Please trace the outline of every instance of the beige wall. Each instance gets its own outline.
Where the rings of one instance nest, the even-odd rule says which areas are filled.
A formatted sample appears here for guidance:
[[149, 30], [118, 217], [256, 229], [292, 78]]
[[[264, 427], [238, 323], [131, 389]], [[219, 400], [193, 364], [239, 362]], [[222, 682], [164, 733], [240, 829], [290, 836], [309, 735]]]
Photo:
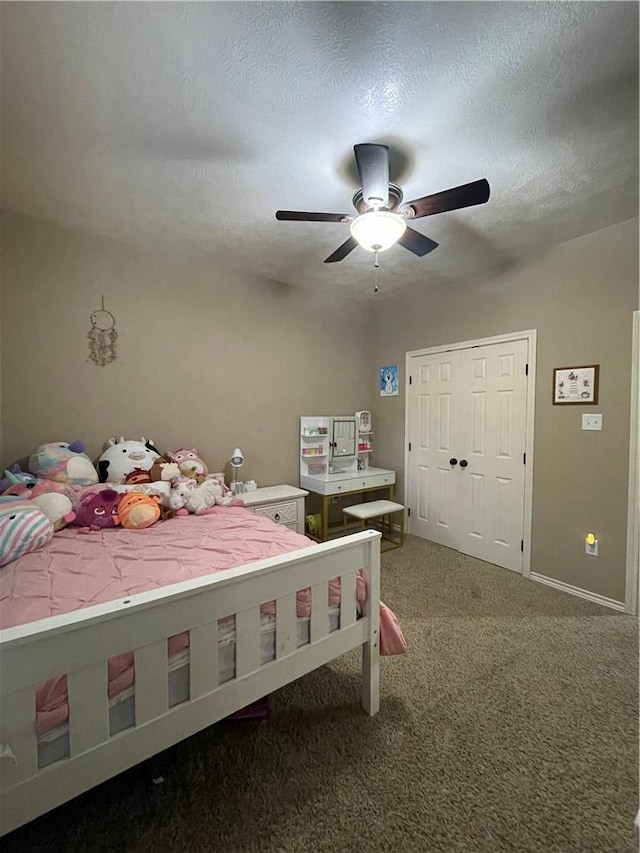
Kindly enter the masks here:
[[[406, 351], [533, 328], [538, 330], [532, 559], [531, 570], [623, 602], [625, 578], [631, 359], [632, 311], [638, 307], [638, 219], [633, 219], [550, 249], [536, 259], [486, 281], [431, 286], [427, 278], [400, 297], [387, 299], [376, 307], [376, 364], [399, 364], [403, 387]], [[553, 367], [600, 363], [600, 393], [598, 406], [585, 410], [603, 413], [603, 432], [581, 432], [581, 407], [560, 407], [550, 404]], [[397, 398], [375, 398], [374, 409], [377, 443], [376, 463], [399, 471], [401, 480], [404, 463], [404, 392]], [[599, 535], [599, 558], [585, 556], [584, 534], [591, 530]]]
[[[247, 460], [240, 476], [255, 479], [262, 485], [298, 481], [299, 416], [351, 412], [371, 406], [373, 349], [370, 340], [370, 318], [361, 305], [321, 301], [321, 295], [270, 282], [252, 281], [224, 270], [219, 259], [191, 253], [181, 257], [166, 250], [148, 251], [15, 215], [3, 216], [2, 307], [2, 358], [3, 466], [27, 454], [44, 441], [82, 439], [88, 442], [88, 452], [95, 458], [108, 435], [151, 436], [162, 450], [195, 445], [212, 468], [224, 468], [234, 447], [241, 446]], [[106, 368], [88, 362], [87, 336], [90, 314], [99, 307], [102, 293], [117, 322], [119, 356]]]
[[[376, 464], [397, 469], [401, 496], [404, 455], [404, 393], [394, 399], [377, 397], [377, 368], [384, 363], [400, 364], [402, 385], [407, 350], [532, 328], [539, 330], [534, 481], [532, 570], [621, 601], [624, 597], [631, 333], [631, 314], [638, 305], [638, 220], [632, 220], [556, 247], [537, 259], [490, 280], [451, 285], [421, 284], [376, 304], [374, 319], [362, 305], [322, 301], [322, 295], [246, 278], [222, 269], [219, 258], [146, 250], [6, 213], [3, 218], [2, 307], [2, 443], [0, 464], [6, 465], [48, 440], [84, 439], [95, 457], [109, 435], [151, 436], [163, 450], [182, 445], [197, 446], [212, 468], [226, 467], [233, 447], [240, 446], [248, 459], [242, 475], [266, 484], [298, 480], [298, 418], [303, 414], [343, 413], [371, 407], [375, 418]], [[605, 417], [602, 434], [580, 431], [580, 407], [553, 407], [550, 400], [552, 367], [587, 363], [601, 364], [599, 412]], [[118, 321], [119, 359], [101, 369], [86, 361], [89, 315], [99, 306], [102, 293]], [[598, 559], [584, 555], [585, 531], [594, 530], [601, 540]]]

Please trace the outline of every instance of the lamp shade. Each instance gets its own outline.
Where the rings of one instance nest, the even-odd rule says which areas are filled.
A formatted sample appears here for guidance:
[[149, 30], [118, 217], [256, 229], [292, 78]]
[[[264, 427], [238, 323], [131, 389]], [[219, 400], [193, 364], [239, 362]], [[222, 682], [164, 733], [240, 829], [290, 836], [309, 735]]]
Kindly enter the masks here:
[[230, 462], [231, 461], [232, 466], [236, 468], [241, 467], [244, 463], [244, 457], [240, 448], [234, 449]]
[[406, 221], [404, 217], [391, 211], [368, 211], [355, 218], [350, 225], [351, 234], [363, 248], [369, 251], [383, 251], [391, 247], [402, 235], [406, 228]]

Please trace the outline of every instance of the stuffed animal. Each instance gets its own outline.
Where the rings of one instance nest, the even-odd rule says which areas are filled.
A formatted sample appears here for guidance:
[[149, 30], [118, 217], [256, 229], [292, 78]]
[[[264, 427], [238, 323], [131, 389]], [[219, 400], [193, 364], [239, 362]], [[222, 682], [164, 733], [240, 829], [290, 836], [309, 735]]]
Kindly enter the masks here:
[[172, 482], [171, 490], [169, 496], [164, 502], [165, 506], [169, 509], [175, 512], [176, 516], [184, 516], [189, 514], [185, 506], [186, 497], [197, 487], [197, 480], [181, 476]]
[[126, 529], [140, 530], [149, 527], [157, 521], [161, 514], [160, 505], [160, 498], [139, 492], [127, 492], [121, 499], [118, 505], [118, 512], [122, 527]]
[[4, 473], [4, 477], [0, 479], [0, 494], [3, 494], [8, 489], [18, 483], [22, 483], [26, 485], [35, 485], [37, 480], [36, 476], [28, 472], [22, 471], [19, 464], [15, 463], [10, 469], [5, 469]]
[[[57, 532], [73, 522], [75, 520], [76, 514], [73, 508], [73, 503], [68, 496], [54, 490], [50, 490], [47, 484], [52, 481], [42, 481], [41, 485], [36, 486], [31, 493], [31, 500], [36, 505], [44, 512], [51, 521], [53, 525], [54, 532]], [[43, 489], [39, 493], [38, 489]]]
[[205, 514], [207, 510], [215, 506], [218, 499], [222, 497], [221, 491], [219, 485], [215, 482], [206, 480], [188, 493], [185, 499], [185, 507], [188, 511], [198, 515]]
[[223, 472], [219, 472], [217, 473], [211, 473], [207, 475], [207, 481], [211, 480], [217, 483], [221, 489], [222, 499], [217, 501], [217, 505], [228, 506], [244, 506], [244, 502], [242, 498], [235, 497], [231, 489], [225, 484], [225, 476]]
[[185, 499], [185, 508], [196, 515], [200, 515], [205, 514], [208, 509], [218, 505], [224, 506], [239, 505], [243, 505], [242, 501], [233, 497], [232, 495], [225, 495], [223, 490], [218, 481], [211, 479], [207, 479], [189, 492]]
[[160, 457], [160, 453], [154, 446], [152, 440], [146, 440], [143, 435], [139, 441], [133, 440], [126, 440], [122, 436], [117, 441], [113, 436], [108, 439], [108, 447], [99, 457], [97, 465], [101, 482], [116, 483], [124, 483], [127, 475], [136, 469], [141, 469], [148, 472], [156, 459]]
[[152, 478], [149, 471], [139, 468], [135, 468], [127, 474], [123, 482], [128, 485], [133, 485], [148, 484], [152, 482]]
[[[215, 473], [210, 473], [207, 475], [207, 479], [211, 479], [218, 482], [222, 490], [225, 497], [230, 495], [233, 499], [233, 494], [231, 489], [226, 485], [224, 472], [219, 472]], [[243, 505], [243, 501], [240, 499], [238, 505]]]
[[177, 463], [171, 462], [165, 457], [162, 456], [155, 460], [149, 472], [150, 476], [151, 482], [172, 482], [181, 476], [180, 468]]
[[33, 551], [46, 545], [53, 535], [53, 525], [41, 509], [30, 501], [26, 501], [13, 497], [0, 497], [0, 566], [3, 566], [25, 554]]
[[83, 452], [86, 446], [84, 442], [75, 441], [71, 443], [57, 442], [41, 445], [29, 459], [29, 470], [39, 479], [65, 483], [75, 486], [85, 486], [98, 482], [98, 474], [89, 457]]
[[75, 518], [76, 495], [71, 487], [66, 484], [47, 480], [40, 480], [33, 477], [33, 483], [19, 479], [19, 475], [10, 471], [5, 471], [7, 481], [11, 483], [2, 494], [8, 496], [15, 496], [25, 500], [30, 500], [42, 510], [51, 521], [56, 532], [72, 522]]
[[181, 473], [185, 476], [196, 479], [200, 481], [206, 477], [208, 473], [208, 467], [199, 455], [197, 448], [187, 449], [183, 448], [174, 452], [168, 452], [166, 455], [169, 460], [178, 464]]
[[119, 526], [118, 506], [121, 496], [117, 491], [106, 488], [96, 492], [90, 492], [82, 496], [75, 523], [82, 528], [81, 533]]
[[14, 496], [31, 502], [42, 510], [53, 525], [54, 534], [71, 523], [76, 517], [71, 498], [53, 487], [64, 485], [60, 483], [55, 483], [51, 480], [37, 480], [35, 486], [26, 486], [23, 482], [10, 487], [3, 492], [3, 496]]

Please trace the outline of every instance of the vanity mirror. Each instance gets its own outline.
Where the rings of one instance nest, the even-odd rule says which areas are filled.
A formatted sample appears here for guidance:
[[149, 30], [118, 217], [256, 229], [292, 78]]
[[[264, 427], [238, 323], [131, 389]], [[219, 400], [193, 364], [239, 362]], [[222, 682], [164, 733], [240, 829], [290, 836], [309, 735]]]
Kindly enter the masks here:
[[346, 418], [333, 418], [332, 446], [332, 458], [354, 456], [356, 455], [356, 426], [354, 417]]

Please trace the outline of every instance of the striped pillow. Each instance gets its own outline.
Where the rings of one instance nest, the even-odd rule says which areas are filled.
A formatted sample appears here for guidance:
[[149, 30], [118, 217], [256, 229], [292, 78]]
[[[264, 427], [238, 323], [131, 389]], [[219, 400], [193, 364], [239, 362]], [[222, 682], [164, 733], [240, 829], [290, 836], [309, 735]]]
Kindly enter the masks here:
[[18, 500], [14, 498], [0, 498], [0, 566], [3, 566], [25, 554], [40, 548], [50, 540], [53, 534], [53, 524], [40, 508], [28, 501]]

